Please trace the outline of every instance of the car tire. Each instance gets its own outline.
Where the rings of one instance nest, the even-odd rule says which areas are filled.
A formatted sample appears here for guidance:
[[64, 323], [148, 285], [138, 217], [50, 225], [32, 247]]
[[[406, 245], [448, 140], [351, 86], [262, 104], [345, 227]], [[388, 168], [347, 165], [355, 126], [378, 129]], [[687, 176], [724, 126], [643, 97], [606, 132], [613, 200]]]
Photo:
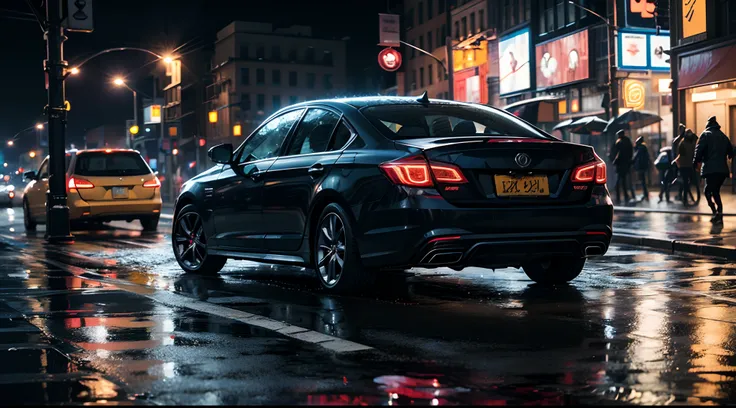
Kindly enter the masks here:
[[522, 265], [524, 271], [529, 278], [537, 283], [545, 285], [551, 285], [564, 284], [573, 280], [581, 273], [584, 267], [586, 258], [564, 257], [559, 257], [550, 259], [530, 262]]
[[363, 291], [371, 288], [376, 276], [362, 265], [357, 241], [354, 232], [353, 222], [344, 209], [335, 202], [326, 206], [318, 219], [314, 234], [311, 238], [313, 267], [322, 287], [326, 290], [338, 293], [354, 293]]
[[37, 223], [32, 219], [30, 211], [28, 202], [24, 199], [23, 204], [24, 218], [24, 222], [25, 230], [28, 231], [32, 231], [30, 232], [36, 231]]
[[160, 218], [160, 216], [156, 215], [158, 216], [152, 216], [141, 218], [140, 221], [144, 231], [148, 231], [148, 232], [157, 230]]
[[197, 210], [196, 206], [190, 204], [185, 206], [176, 213], [171, 233], [172, 245], [176, 259], [181, 268], [187, 273], [208, 274], [216, 274], [223, 268], [227, 261], [226, 257], [219, 256], [208, 254], [207, 240], [202, 223], [202, 219]]

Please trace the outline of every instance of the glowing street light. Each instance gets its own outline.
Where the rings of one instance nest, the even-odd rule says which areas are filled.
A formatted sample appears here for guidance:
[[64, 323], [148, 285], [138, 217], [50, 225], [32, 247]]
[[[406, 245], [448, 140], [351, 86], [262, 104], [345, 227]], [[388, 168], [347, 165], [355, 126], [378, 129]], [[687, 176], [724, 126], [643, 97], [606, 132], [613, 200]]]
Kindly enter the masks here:
[[45, 127], [44, 126], [42, 123], [40, 123], [36, 125], [36, 129], [41, 130]]
[[176, 156], [177, 154], [178, 156], [179, 150], [176, 148], [174, 148], [172, 151], [172, 155]]
[[7, 162], [3, 164], [3, 167], [7, 168], [8, 167], [8, 163]]
[[11, 147], [14, 146], [14, 141], [12, 140], [8, 140], [7, 143], [7, 145]]
[[121, 86], [125, 85], [125, 80], [119, 77], [118, 77], [113, 80], [113, 84], [117, 86]]
[[163, 61], [168, 64], [172, 63], [174, 60], [172, 56], [168, 55], [163, 58]]
[[29, 153], [29, 157], [31, 158], [35, 158], [36, 156], [36, 152], [34, 151], [30, 151]]
[[73, 75], [78, 75], [80, 71], [79, 68], [75, 67], [73, 67], [72, 69], [71, 67], [70, 73]]

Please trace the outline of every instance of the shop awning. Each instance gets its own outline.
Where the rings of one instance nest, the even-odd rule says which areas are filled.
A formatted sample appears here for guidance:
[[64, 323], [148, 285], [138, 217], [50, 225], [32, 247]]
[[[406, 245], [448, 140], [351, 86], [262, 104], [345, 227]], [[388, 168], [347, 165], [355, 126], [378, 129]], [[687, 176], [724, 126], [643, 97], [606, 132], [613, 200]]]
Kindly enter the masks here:
[[559, 121], [558, 106], [558, 102], [566, 97], [558, 96], [542, 96], [513, 103], [502, 108], [507, 111], [533, 124], [550, 123], [556, 123]]
[[728, 81], [732, 81], [736, 79], [736, 64], [733, 63], [733, 56], [736, 55], [736, 44], [728, 46], [714, 49], [696, 54], [682, 57], [679, 71], [678, 90]]

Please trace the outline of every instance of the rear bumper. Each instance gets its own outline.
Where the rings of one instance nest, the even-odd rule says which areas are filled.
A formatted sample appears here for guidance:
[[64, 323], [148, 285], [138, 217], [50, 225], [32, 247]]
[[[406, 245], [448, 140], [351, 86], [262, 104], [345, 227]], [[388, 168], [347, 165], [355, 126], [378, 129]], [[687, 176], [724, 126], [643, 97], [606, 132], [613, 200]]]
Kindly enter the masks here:
[[92, 201], [85, 201], [80, 198], [78, 194], [70, 194], [68, 201], [70, 212], [70, 219], [75, 220], [101, 220], [105, 221], [122, 220], [133, 220], [148, 216], [155, 216], [160, 214], [162, 206], [162, 202], [159, 191], [155, 195], [152, 199], [138, 200], [100, 201], [96, 202]]
[[605, 254], [611, 241], [613, 209], [607, 190], [601, 187], [586, 203], [562, 206], [495, 208], [459, 208], [436, 196], [409, 196], [396, 201], [361, 209], [357, 217], [362, 234], [358, 237], [363, 265], [373, 268], [389, 268], [419, 266], [474, 266], [493, 267], [520, 266], [525, 260], [555, 256], [595, 256]]

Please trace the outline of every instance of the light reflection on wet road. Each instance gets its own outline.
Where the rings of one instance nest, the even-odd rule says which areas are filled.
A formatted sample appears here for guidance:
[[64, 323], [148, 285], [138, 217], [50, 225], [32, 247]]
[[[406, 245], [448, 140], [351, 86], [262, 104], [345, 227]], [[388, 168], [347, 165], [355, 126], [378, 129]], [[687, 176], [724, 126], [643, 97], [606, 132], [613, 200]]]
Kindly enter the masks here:
[[[616, 246], [603, 258], [590, 262], [586, 272], [571, 285], [550, 290], [531, 283], [521, 271], [470, 268], [458, 273], [447, 268], [381, 276], [376, 292], [364, 297], [330, 296], [319, 290], [309, 270], [230, 261], [220, 276], [183, 275], [169, 249], [166, 221], [157, 233], [142, 234], [137, 223], [117, 223], [77, 235], [76, 244], [63, 248], [45, 246], [41, 234], [25, 236], [20, 211], [0, 213], [0, 358], [24, 367], [23, 373], [0, 367], [0, 391], [27, 389], [38, 402], [90, 402], [199, 404], [287, 403], [310, 404], [451, 404], [576, 403], [611, 401], [638, 403], [724, 403], [736, 401], [735, 265], [721, 261], [680, 257]], [[374, 348], [359, 353], [334, 353], [317, 344], [297, 340], [259, 326], [232, 320], [226, 313], [205, 312], [156, 300], [169, 293], [212, 304], [214, 310], [247, 312]], [[21, 403], [26, 396], [13, 392]], [[47, 391], [36, 390], [41, 382]]]

